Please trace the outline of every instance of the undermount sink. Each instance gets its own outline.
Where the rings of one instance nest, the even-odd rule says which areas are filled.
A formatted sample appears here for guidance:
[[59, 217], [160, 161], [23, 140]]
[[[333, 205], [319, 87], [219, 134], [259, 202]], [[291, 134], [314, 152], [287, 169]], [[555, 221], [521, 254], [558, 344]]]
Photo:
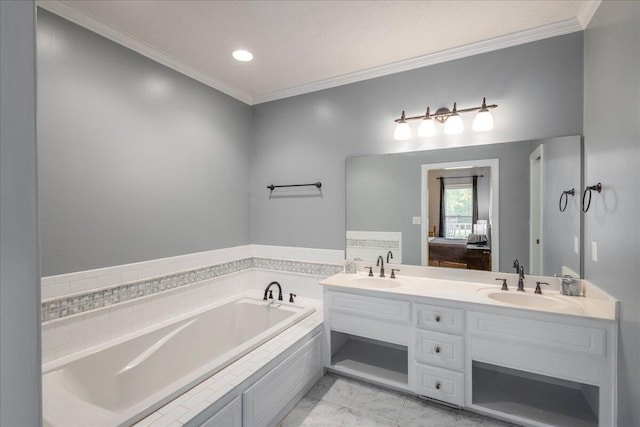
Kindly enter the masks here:
[[402, 282], [397, 279], [386, 278], [376, 277], [370, 277], [358, 277], [352, 280], [350, 284], [371, 288], [396, 288], [402, 286]]
[[488, 291], [484, 290], [484, 293], [493, 300], [509, 304], [527, 307], [557, 309], [568, 308], [572, 305], [568, 302], [551, 296], [547, 296], [539, 294], [518, 292], [518, 291], [511, 292], [499, 291]]

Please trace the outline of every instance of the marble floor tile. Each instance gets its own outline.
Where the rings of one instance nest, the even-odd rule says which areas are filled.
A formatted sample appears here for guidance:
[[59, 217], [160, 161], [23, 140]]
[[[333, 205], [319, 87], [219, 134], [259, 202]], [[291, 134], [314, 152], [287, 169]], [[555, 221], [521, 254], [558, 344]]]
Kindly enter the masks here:
[[354, 409], [370, 414], [376, 417], [385, 419], [390, 421], [397, 422], [399, 418], [406, 399], [406, 395], [386, 390], [373, 386], [368, 385], [360, 390], [353, 401], [351, 405]]
[[449, 427], [456, 426], [459, 411], [429, 402], [410, 397], [408, 397], [402, 410], [398, 422], [401, 427]]
[[497, 420], [463, 411], [459, 411], [457, 423], [457, 427], [509, 427], [514, 425]]
[[328, 374], [323, 377], [317, 383], [281, 422], [280, 427], [447, 427], [507, 427], [511, 425], [464, 411], [454, 409], [408, 395], [391, 391], [334, 374]]
[[362, 383], [349, 379], [330, 374], [327, 374], [321, 378], [315, 386], [309, 391], [305, 397], [312, 400], [322, 400], [336, 403], [347, 406], [351, 404], [358, 392], [365, 387]]

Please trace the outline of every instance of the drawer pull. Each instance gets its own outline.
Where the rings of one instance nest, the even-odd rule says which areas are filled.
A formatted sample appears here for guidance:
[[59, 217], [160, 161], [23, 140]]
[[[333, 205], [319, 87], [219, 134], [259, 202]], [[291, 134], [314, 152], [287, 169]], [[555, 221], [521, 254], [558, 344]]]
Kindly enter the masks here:
[[436, 315], [435, 320], [436, 322], [440, 322], [440, 315]]
[[436, 382], [435, 384], [435, 388], [438, 390], [439, 390], [441, 386], [440, 382]]
[[435, 353], [440, 353], [441, 350], [439, 346], [437, 347], [435, 347]]

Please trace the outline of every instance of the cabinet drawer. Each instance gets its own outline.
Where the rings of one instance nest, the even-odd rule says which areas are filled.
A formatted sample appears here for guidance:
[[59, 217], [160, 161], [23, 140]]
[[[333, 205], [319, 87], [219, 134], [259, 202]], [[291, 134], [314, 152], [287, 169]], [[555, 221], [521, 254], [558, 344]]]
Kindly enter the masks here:
[[410, 337], [410, 330], [408, 326], [379, 320], [370, 319], [349, 314], [337, 313], [331, 313], [330, 320], [330, 329], [341, 332], [382, 341], [403, 345], [408, 345]]
[[241, 417], [242, 413], [241, 397], [238, 396], [214, 415], [202, 424], [201, 427], [242, 427]]
[[601, 356], [605, 356], [605, 329], [564, 324], [560, 323], [540, 321], [482, 313], [468, 312], [468, 330], [470, 335], [489, 339], [540, 346], [551, 349], [583, 353]]
[[381, 298], [356, 295], [352, 294], [329, 292], [329, 306], [330, 310], [354, 314], [371, 318], [408, 324], [410, 320], [410, 302], [392, 300]]
[[415, 359], [420, 362], [456, 370], [463, 370], [464, 366], [464, 341], [462, 337], [434, 332], [416, 330], [415, 349]]
[[462, 310], [436, 306], [420, 304], [415, 303], [414, 308], [416, 315], [415, 323], [418, 328], [437, 331], [452, 333], [462, 334], [464, 330], [464, 311]]
[[300, 392], [316, 377], [321, 376], [322, 366], [322, 335], [318, 334], [267, 374], [243, 393], [243, 425], [255, 427], [266, 427], [277, 422], [276, 417], [291, 401]]
[[416, 392], [421, 395], [460, 406], [464, 406], [464, 377], [462, 373], [434, 367], [417, 364], [416, 371], [417, 378], [416, 387]]

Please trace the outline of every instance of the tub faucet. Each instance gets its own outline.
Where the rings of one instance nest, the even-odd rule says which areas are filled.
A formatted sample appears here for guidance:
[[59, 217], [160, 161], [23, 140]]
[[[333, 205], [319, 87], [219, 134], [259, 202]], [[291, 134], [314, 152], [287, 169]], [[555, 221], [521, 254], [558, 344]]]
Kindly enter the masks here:
[[379, 266], [380, 268], [380, 273], [379, 277], [385, 278], [384, 269], [384, 260], [382, 256], [380, 255], [377, 260], [376, 266]]
[[393, 255], [392, 251], [388, 251], [386, 258], [387, 265], [388, 264], [390, 263], [390, 259], [393, 259]]
[[519, 266], [519, 275], [518, 286], [517, 290], [520, 291], [525, 291], [524, 288], [524, 276], [525, 278], [524, 271], [524, 266]]
[[283, 301], [282, 289], [280, 284], [276, 281], [272, 281], [274, 282], [269, 283], [266, 288], [264, 294], [263, 300], [267, 300], [268, 298], [273, 299], [273, 295], [271, 290], [270, 292], [270, 289], [272, 285], [276, 285], [278, 288], [279, 292], [278, 299], [279, 301]]

